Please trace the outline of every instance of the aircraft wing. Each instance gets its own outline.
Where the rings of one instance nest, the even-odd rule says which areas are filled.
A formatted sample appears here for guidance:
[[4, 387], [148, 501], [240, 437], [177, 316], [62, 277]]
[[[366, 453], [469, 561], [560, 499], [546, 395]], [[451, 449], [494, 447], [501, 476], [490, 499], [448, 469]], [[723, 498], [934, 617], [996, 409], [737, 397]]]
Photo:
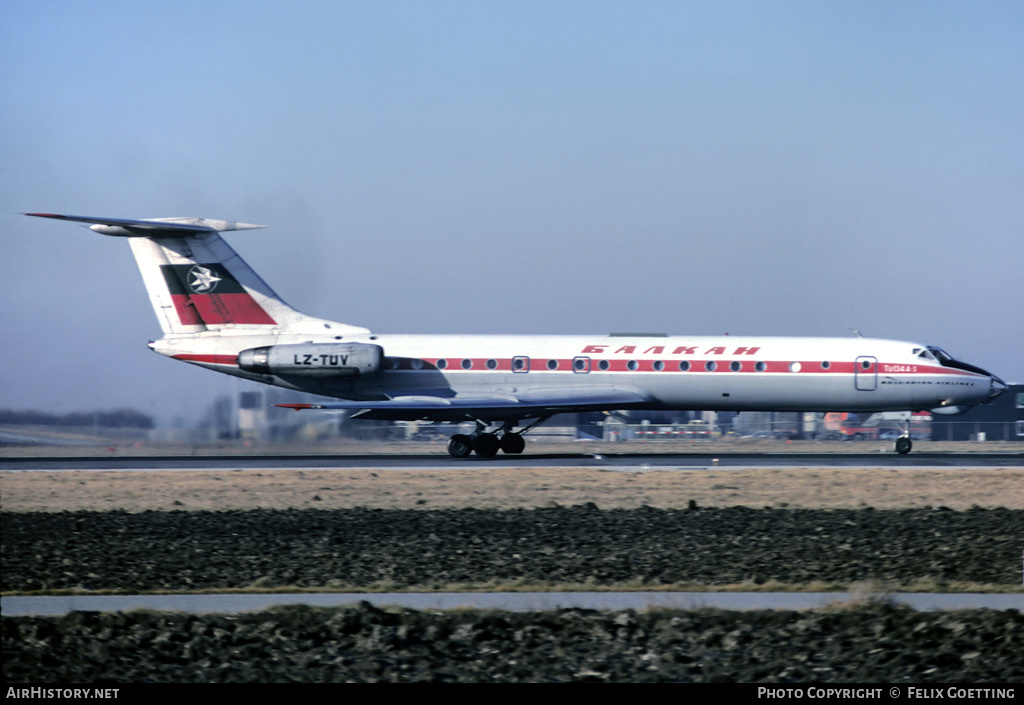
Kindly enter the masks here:
[[514, 420], [544, 417], [562, 413], [648, 408], [656, 407], [657, 403], [648, 395], [633, 390], [612, 388], [570, 389], [548, 389], [510, 395], [488, 394], [458, 395], [450, 397], [427, 395], [398, 397], [380, 401], [336, 401], [313, 404], [278, 404], [277, 406], [297, 410], [314, 409], [355, 411], [352, 418], [398, 420], [463, 421], [477, 419], [484, 421]]

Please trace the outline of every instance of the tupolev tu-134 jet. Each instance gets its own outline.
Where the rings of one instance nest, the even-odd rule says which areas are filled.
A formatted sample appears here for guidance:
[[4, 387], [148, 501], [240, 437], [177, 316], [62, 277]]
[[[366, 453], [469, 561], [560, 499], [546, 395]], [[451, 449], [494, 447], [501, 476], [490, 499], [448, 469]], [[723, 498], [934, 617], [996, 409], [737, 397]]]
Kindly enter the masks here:
[[[525, 433], [559, 413], [641, 409], [834, 412], [930, 411], [950, 414], [993, 399], [1007, 388], [1000, 378], [978, 367], [955, 359], [940, 348], [913, 342], [860, 338], [604, 335], [383, 335], [364, 328], [305, 315], [287, 305], [222, 239], [220, 232], [264, 227], [250, 224], [194, 218], [169, 218], [136, 220], [30, 213], [34, 216], [86, 223], [97, 233], [128, 238], [164, 335], [149, 346], [159, 354], [245, 379], [338, 399], [329, 403], [280, 405], [296, 409], [350, 410], [352, 418], [476, 423], [476, 432], [451, 436], [447, 451], [456, 458], [523, 452]], [[895, 451], [907, 454], [912, 445], [908, 430], [896, 442]]]

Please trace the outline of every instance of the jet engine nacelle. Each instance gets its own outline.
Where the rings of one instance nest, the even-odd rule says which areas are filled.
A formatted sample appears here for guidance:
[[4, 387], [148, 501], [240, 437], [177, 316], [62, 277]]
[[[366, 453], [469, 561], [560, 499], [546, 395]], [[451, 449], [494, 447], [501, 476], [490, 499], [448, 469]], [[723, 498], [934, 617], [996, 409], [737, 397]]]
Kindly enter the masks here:
[[240, 369], [253, 373], [296, 376], [341, 376], [372, 375], [383, 369], [384, 357], [383, 348], [377, 345], [360, 343], [307, 343], [266, 346], [244, 350], [239, 353], [237, 360]]

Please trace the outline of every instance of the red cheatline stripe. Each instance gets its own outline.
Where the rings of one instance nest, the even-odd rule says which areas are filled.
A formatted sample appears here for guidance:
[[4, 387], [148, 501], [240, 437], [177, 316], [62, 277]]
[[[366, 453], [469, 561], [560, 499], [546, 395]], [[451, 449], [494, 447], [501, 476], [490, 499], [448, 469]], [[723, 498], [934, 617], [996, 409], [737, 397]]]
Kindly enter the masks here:
[[229, 365], [233, 366], [237, 364], [237, 355], [199, 354], [178, 354], [173, 356], [174, 359], [191, 362], [210, 364]]
[[[856, 371], [862, 374], [899, 375], [945, 375], [976, 376], [970, 372], [946, 367], [884, 363], [878, 363], [867, 369], [858, 366], [857, 362], [831, 362], [824, 368], [821, 361], [763, 361], [765, 370], [758, 370], [755, 366], [758, 361], [725, 358], [721, 359], [625, 359], [589, 358], [590, 372], [680, 372], [679, 362], [688, 362], [690, 366], [686, 373], [793, 373], [792, 366], [799, 363], [799, 374], [840, 374], [851, 375]], [[512, 359], [447, 357], [443, 358], [424, 358], [425, 362], [436, 368], [441, 360], [446, 362], [445, 372], [476, 371], [508, 371], [512, 369]], [[575, 358], [555, 358], [533, 357], [530, 361], [530, 372], [572, 371]], [[556, 360], [557, 368], [551, 371], [547, 366], [550, 359]], [[606, 360], [609, 364], [606, 370], [600, 368], [601, 360]], [[705, 369], [708, 362], [715, 362], [715, 370]], [[733, 362], [740, 362], [740, 368], [734, 371], [731, 366]], [[490, 369], [486, 364], [493, 359], [496, 366]], [[658, 362], [664, 363], [660, 371], [654, 365]], [[471, 361], [468, 368], [463, 366], [464, 359]], [[634, 370], [629, 367], [630, 361], [636, 363]]]
[[[762, 372], [756, 371], [754, 361], [744, 360], [739, 371], [732, 371], [729, 364], [734, 360], [687, 360], [690, 364], [689, 370], [683, 372], [678, 369], [679, 360], [664, 360], [664, 368], [660, 372], [653, 367], [656, 360], [637, 360], [636, 370], [630, 370], [626, 359], [609, 360], [609, 370], [600, 370], [598, 359], [590, 358], [590, 372], [598, 374], [602, 372], [708, 373], [704, 363], [714, 361], [717, 367], [712, 373], [748, 373], [755, 374], [784, 373], [791, 374], [791, 362], [765, 361], [766, 369]], [[427, 370], [436, 369], [437, 363], [443, 359], [448, 363], [443, 372], [484, 371], [512, 371], [512, 359], [470, 358], [472, 365], [468, 370], [462, 367], [462, 361], [468, 358], [431, 358], [423, 360], [431, 366]], [[968, 371], [951, 368], [917, 365], [892, 365], [880, 362], [877, 367], [877, 375], [952, 375], [974, 377], [978, 376]], [[857, 366], [854, 362], [834, 362], [826, 369], [822, 369], [820, 361], [801, 361], [799, 374], [853, 374]], [[172, 357], [181, 360], [191, 362], [234, 366], [238, 363], [236, 355], [200, 354], [179, 354]], [[550, 358], [531, 358], [530, 372], [548, 372], [547, 363]], [[572, 372], [573, 359], [557, 359], [558, 366], [555, 372]], [[862, 370], [865, 375], [876, 375], [876, 369]], [[493, 369], [487, 367], [488, 360], [494, 360], [497, 366]], [[887, 367], [896, 369], [889, 371]]]

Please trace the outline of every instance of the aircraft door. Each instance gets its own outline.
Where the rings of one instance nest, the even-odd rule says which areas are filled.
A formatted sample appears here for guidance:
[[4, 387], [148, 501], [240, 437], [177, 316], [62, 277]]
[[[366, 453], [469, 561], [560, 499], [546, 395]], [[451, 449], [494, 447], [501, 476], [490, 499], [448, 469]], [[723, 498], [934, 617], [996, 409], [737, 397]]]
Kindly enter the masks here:
[[877, 358], [870, 356], [861, 356], [856, 358], [854, 372], [855, 388], [860, 391], [873, 391], [877, 389], [878, 383], [878, 363]]

